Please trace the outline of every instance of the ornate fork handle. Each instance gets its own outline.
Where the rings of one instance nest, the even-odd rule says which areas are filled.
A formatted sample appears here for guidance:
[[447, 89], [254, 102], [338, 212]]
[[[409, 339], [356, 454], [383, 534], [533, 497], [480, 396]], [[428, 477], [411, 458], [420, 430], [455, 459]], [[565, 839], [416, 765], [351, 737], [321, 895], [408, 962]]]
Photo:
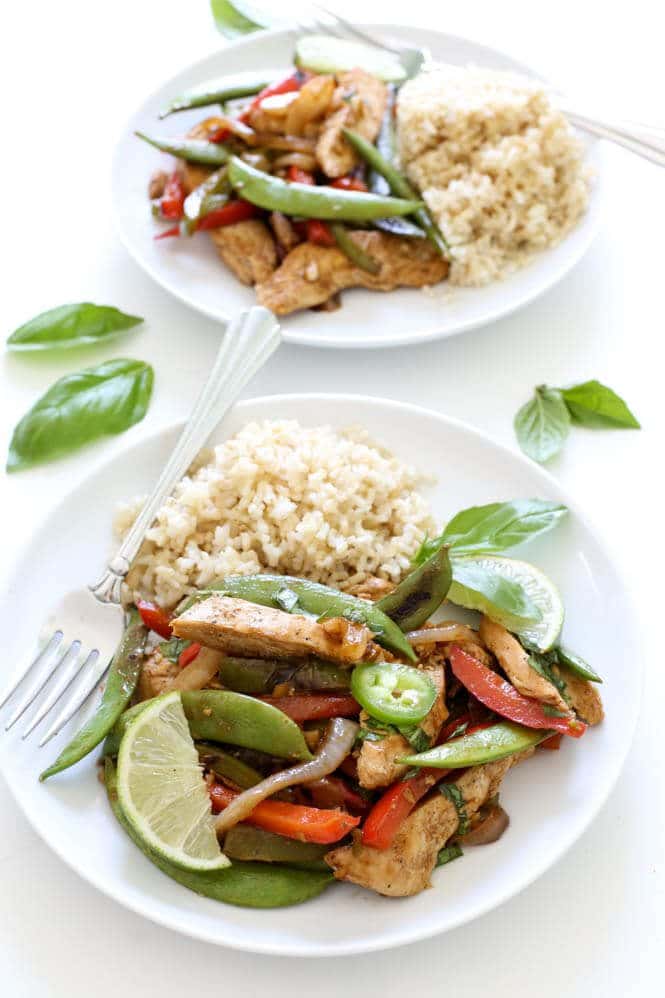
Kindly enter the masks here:
[[153, 490], [99, 582], [88, 588], [100, 602], [119, 604], [122, 583], [157, 513], [223, 416], [233, 403], [246, 384], [277, 348], [281, 339], [278, 324], [273, 314], [264, 308], [257, 306], [235, 318], [228, 326], [210, 375], [199, 396], [189, 419]]

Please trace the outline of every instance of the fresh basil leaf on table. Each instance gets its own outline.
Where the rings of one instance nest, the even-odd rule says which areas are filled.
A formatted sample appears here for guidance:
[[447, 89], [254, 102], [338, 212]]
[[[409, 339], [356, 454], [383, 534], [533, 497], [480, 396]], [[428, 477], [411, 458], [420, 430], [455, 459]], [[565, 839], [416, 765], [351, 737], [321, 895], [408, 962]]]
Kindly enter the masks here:
[[520, 408], [515, 418], [514, 426], [518, 441], [522, 450], [536, 462], [545, 462], [559, 452], [568, 435], [571, 421], [570, 414], [560, 391], [540, 384], [535, 390], [533, 398]]
[[141, 317], [127, 314], [111, 306], [102, 306], [87, 302], [63, 305], [43, 312], [24, 324], [12, 333], [7, 342], [8, 349], [15, 352], [66, 349], [104, 342], [144, 322]]
[[594, 379], [568, 388], [562, 388], [561, 393], [574, 423], [590, 427], [604, 427], [641, 428], [639, 423], [622, 398], [611, 389]]
[[7, 463], [7, 472], [14, 472], [70, 452], [99, 437], [122, 432], [141, 420], [145, 416], [151, 396], [154, 376], [152, 367], [143, 361], [128, 359], [115, 359], [64, 377], [57, 381], [20, 421], [12, 436]]
[[450, 520], [439, 537], [424, 540], [414, 560], [417, 564], [421, 564], [444, 544], [450, 545], [452, 555], [485, 554], [499, 553], [523, 543], [553, 528], [567, 513], [567, 507], [561, 504], [541, 499], [519, 499], [471, 507], [462, 511]]
[[516, 435], [521, 448], [527, 455], [539, 462], [547, 461], [560, 450], [568, 435], [571, 423], [593, 428], [640, 428], [640, 424], [623, 399], [611, 389], [593, 378], [586, 382], [565, 388], [552, 388], [545, 385], [537, 386], [533, 398], [518, 411], [514, 423]]
[[233, 39], [261, 30], [269, 25], [260, 24], [244, 13], [242, 8], [247, 7], [238, 0], [211, 0], [211, 9], [217, 28], [225, 37]]

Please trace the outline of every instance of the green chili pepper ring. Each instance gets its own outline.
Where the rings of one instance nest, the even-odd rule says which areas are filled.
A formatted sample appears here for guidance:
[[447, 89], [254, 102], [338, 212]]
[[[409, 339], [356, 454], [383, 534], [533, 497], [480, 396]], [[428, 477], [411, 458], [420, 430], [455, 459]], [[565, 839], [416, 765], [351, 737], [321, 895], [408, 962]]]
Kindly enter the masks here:
[[90, 753], [110, 732], [122, 714], [134, 691], [140, 674], [143, 657], [143, 651], [148, 632], [142, 622], [137, 610], [133, 609], [128, 614], [126, 628], [118, 650], [112, 662], [101, 702], [96, 712], [60, 754], [53, 764], [40, 774], [41, 781], [70, 767]]
[[389, 724], [404, 725], [418, 724], [428, 714], [434, 703], [437, 695], [436, 687], [426, 672], [400, 663], [384, 662], [372, 664], [363, 664], [356, 666], [352, 675], [351, 688], [354, 697], [372, 717]]

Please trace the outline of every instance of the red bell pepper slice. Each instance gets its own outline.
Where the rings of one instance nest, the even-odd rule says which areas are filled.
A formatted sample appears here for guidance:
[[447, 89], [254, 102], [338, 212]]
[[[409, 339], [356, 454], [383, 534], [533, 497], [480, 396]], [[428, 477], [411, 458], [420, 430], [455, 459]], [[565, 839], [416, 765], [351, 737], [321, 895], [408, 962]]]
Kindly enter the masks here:
[[361, 708], [357, 701], [349, 694], [297, 694], [280, 697], [264, 696], [257, 698], [278, 708], [298, 724], [306, 721], [336, 717], [358, 716]]
[[207, 138], [208, 141], [218, 144], [225, 142], [232, 134], [230, 129], [225, 126], [221, 126], [208, 133]]
[[[248, 824], [297, 840], [324, 844], [337, 842], [360, 823], [360, 817], [347, 814], [340, 810], [322, 809], [273, 800], [267, 800], [258, 804], [244, 821]], [[213, 813], [219, 813], [237, 797], [239, 794], [220, 784], [211, 786], [210, 793]]]
[[185, 191], [181, 176], [177, 171], [171, 175], [166, 183], [163, 195], [160, 200], [161, 215], [165, 218], [178, 220], [183, 217], [184, 209]]
[[435, 784], [443, 779], [451, 771], [432, 768], [424, 768], [414, 777], [396, 782], [388, 788], [369, 813], [362, 830], [362, 843], [367, 846], [381, 850], [389, 848], [403, 823], [419, 801]]
[[154, 240], [159, 240], [167, 238], [176, 237], [180, 235], [180, 226], [175, 226], [171, 228], [163, 231], [154, 236]]
[[450, 661], [452, 670], [457, 679], [483, 704], [501, 716], [516, 723], [535, 729], [549, 729], [578, 738], [582, 736], [587, 725], [571, 716], [552, 716], [542, 704], [519, 693], [509, 682], [474, 658], [458, 646], [454, 645], [450, 653]]
[[337, 189], [348, 190], [363, 192], [367, 192], [369, 187], [359, 178], [349, 174], [338, 178], [331, 182], [330, 186]]
[[351, 787], [340, 776], [327, 776], [308, 784], [306, 788], [314, 805], [319, 808], [342, 808], [354, 814], [364, 814], [369, 810], [370, 802]]
[[270, 97], [300, 90], [306, 79], [305, 75], [298, 72], [295, 72], [282, 80], [270, 85], [259, 92], [245, 111], [239, 116], [239, 120], [246, 122], [253, 111], [260, 106], [261, 102], [268, 97]]
[[298, 183], [310, 185], [315, 185], [315, 178], [310, 172], [292, 164], [288, 166], [287, 174], [287, 178], [290, 183]]
[[201, 649], [201, 644], [199, 643], [193, 642], [182, 650], [178, 658], [178, 664], [180, 668], [184, 668], [194, 660], [196, 659]]
[[557, 733], [541, 742], [539, 747], [549, 750], [558, 751], [560, 748], [563, 737], [562, 733]]
[[139, 600], [136, 605], [142, 620], [146, 627], [154, 631], [162, 637], [166, 639], [170, 638], [172, 634], [172, 630], [169, 616], [164, 610], [152, 603], [147, 601]]
[[197, 222], [196, 231], [205, 231], [229, 225], [252, 218], [258, 213], [256, 206], [245, 200], [238, 199], [229, 202], [221, 207], [210, 212]]
[[336, 245], [336, 241], [334, 236], [327, 223], [316, 219], [309, 219], [306, 222], [307, 240], [315, 244], [328, 247]]

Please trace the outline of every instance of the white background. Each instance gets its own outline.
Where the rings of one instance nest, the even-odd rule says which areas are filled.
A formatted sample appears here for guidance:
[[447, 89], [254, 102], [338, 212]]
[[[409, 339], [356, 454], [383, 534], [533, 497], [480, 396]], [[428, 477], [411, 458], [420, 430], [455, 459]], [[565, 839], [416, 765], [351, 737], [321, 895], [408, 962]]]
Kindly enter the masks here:
[[[344, 353], [283, 347], [245, 395], [306, 390], [362, 392], [413, 401], [459, 417], [513, 447], [512, 416], [536, 383], [562, 384], [597, 376], [624, 395], [644, 423], [642, 432], [575, 432], [551, 470], [586, 507], [617, 559], [640, 612], [648, 671], [639, 732], [618, 786], [594, 824], [570, 853], [535, 885], [494, 913], [444, 937], [388, 953], [313, 963], [247, 955], [199, 944], [143, 921], [94, 891], [53, 856], [20, 815], [0, 778], [0, 994], [9, 998], [64, 998], [217, 993], [291, 995], [313, 990], [320, 996], [386, 994], [522, 996], [535, 991], [543, 998], [662, 994], [662, 955], [665, 943], [663, 723], [662, 574], [663, 359], [665, 262], [665, 172], [613, 149], [608, 166], [609, 193], [602, 232], [587, 257], [559, 287], [516, 316], [460, 338], [406, 350]], [[106, 302], [147, 317], [144, 328], [111, 346], [57, 359], [3, 357], [0, 375], [0, 450], [5, 453], [12, 426], [59, 374], [115, 356], [144, 357], [156, 366], [156, 389], [146, 422], [69, 460], [1, 480], [3, 519], [0, 573], [6, 574], [22, 542], [49, 508], [97, 464], [146, 433], [186, 415], [218, 344], [220, 330], [213, 322], [188, 311], [151, 283], [127, 257], [114, 234], [108, 190], [110, 157], [115, 137], [135, 105], [163, 79], [220, 45], [205, 0], [116, 0], [112, 4], [36, 1], [14, 5], [3, 17], [0, 62], [3, 127], [1, 273], [2, 336], [41, 310], [72, 300]], [[408, 19], [505, 49], [573, 92], [593, 95], [611, 109], [665, 125], [662, 29], [656, 3], [644, 0], [614, 6], [592, 0], [470, 0], [455, 5], [409, 0]], [[363, 18], [386, 21], [404, 18], [404, 2], [364, 0]], [[606, 620], [621, 642], [622, 620]], [[336, 6], [347, 14], [360, 8], [348, 0]], [[639, 663], [625, 661], [627, 682]]]

